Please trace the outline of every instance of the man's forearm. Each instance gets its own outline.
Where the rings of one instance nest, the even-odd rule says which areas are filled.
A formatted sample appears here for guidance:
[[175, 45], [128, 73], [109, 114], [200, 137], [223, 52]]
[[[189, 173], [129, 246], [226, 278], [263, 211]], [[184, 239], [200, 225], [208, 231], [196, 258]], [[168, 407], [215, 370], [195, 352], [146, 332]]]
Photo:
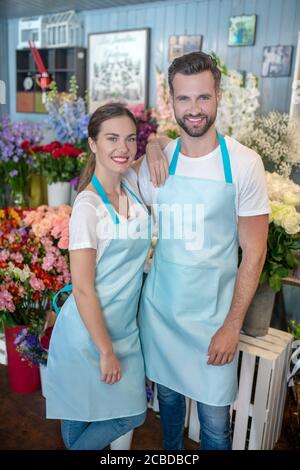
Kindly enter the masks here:
[[258, 286], [259, 280], [264, 264], [266, 256], [266, 250], [258, 256], [253, 259], [253, 253], [248, 255], [244, 255], [238, 271], [232, 303], [228, 314], [223, 325], [229, 325], [238, 330], [240, 330], [243, 324], [244, 319], [250, 304]]

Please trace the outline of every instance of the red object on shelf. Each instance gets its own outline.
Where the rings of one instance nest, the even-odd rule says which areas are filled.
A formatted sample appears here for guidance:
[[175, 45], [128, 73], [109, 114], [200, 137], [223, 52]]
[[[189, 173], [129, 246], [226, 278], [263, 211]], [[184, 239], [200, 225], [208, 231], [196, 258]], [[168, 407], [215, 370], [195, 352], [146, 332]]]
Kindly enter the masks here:
[[9, 384], [12, 391], [19, 394], [29, 394], [39, 390], [41, 386], [40, 379], [40, 372], [38, 366], [30, 366], [28, 362], [22, 359], [22, 357], [16, 349], [14, 342], [17, 335], [25, 326], [17, 326], [13, 327], [5, 327], [5, 332], [7, 355], [7, 363]]
[[38, 67], [39, 73], [36, 77], [36, 81], [38, 85], [39, 85], [41, 89], [43, 94], [42, 98], [42, 102], [45, 103], [45, 93], [50, 84], [51, 84], [52, 80], [44, 64], [40, 54], [38, 50], [36, 48], [33, 42], [29, 40], [28, 43], [34, 59], [37, 69]]

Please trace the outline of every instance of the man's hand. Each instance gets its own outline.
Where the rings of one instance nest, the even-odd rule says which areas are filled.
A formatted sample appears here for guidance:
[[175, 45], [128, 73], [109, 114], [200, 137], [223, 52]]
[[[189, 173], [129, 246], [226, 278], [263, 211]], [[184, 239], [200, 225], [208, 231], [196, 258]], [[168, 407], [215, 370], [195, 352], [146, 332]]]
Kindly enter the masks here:
[[212, 338], [208, 350], [208, 358], [207, 365], [223, 365], [232, 362], [239, 342], [240, 336], [240, 330], [232, 322], [225, 324], [220, 328], [219, 328], [215, 334]]
[[167, 158], [163, 152], [160, 145], [158, 140], [156, 139], [149, 142], [146, 147], [146, 156], [150, 174], [150, 179], [153, 185], [156, 187], [163, 185], [169, 174], [169, 163]]

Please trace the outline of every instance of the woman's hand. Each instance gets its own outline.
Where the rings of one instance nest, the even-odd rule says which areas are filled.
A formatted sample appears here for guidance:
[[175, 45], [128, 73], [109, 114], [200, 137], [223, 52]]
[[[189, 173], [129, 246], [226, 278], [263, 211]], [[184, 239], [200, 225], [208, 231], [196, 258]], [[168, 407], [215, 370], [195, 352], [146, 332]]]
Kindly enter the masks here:
[[150, 174], [150, 179], [153, 185], [156, 187], [163, 185], [169, 174], [169, 163], [167, 158], [162, 150], [159, 139], [154, 139], [147, 143], [146, 150], [146, 156]]
[[100, 354], [100, 368], [102, 377], [101, 378], [102, 381], [107, 384], [113, 384], [119, 381], [122, 377], [121, 366], [119, 361], [113, 352], [106, 354]]

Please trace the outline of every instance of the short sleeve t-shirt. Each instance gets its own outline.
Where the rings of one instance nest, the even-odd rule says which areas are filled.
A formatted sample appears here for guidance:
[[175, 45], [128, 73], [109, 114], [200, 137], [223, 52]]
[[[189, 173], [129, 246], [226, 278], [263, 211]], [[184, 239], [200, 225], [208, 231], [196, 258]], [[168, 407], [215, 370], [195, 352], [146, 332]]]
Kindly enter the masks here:
[[[252, 216], [266, 214], [270, 212], [264, 166], [260, 157], [256, 152], [248, 148], [229, 136], [225, 137], [230, 159], [233, 182], [236, 186], [236, 214], [239, 216]], [[224, 181], [224, 172], [220, 146], [207, 155], [199, 157], [187, 157], [180, 152], [177, 163], [176, 174], [180, 176], [187, 176]], [[150, 181], [150, 175], [146, 157], [139, 168], [138, 181], [141, 194], [144, 201], [147, 205], [157, 204], [157, 195], [159, 188], [155, 188]], [[177, 143], [177, 139], [169, 143], [166, 147], [164, 151], [170, 163]]]
[[[70, 230], [69, 247], [69, 251], [87, 248], [91, 248], [97, 250], [96, 259], [96, 263], [98, 262], [108, 246], [112, 238], [110, 228], [114, 223], [103, 202], [99, 195], [89, 190], [84, 190], [78, 194], [74, 202], [69, 225]], [[147, 213], [143, 207], [139, 204], [132, 194], [127, 193], [129, 204], [129, 220], [136, 219], [142, 219], [147, 217]], [[138, 197], [141, 198], [138, 187], [137, 180], [137, 176], [134, 170], [130, 169], [122, 178], [127, 187]]]

